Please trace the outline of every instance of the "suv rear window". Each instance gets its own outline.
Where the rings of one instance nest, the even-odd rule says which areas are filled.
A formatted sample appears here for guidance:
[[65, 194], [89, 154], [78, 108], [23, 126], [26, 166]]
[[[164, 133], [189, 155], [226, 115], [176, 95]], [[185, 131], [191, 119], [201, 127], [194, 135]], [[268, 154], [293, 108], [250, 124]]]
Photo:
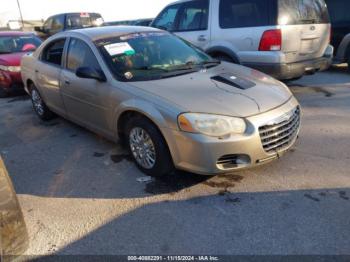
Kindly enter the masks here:
[[279, 0], [278, 9], [279, 16], [278, 23], [281, 25], [311, 24], [320, 24], [329, 23], [330, 19], [329, 18], [327, 7], [324, 0]]
[[265, 26], [272, 25], [275, 19], [272, 19], [273, 14], [271, 11], [273, 10], [271, 1], [259, 0], [221, 0], [219, 10], [219, 23], [221, 28], [233, 28], [248, 27]]

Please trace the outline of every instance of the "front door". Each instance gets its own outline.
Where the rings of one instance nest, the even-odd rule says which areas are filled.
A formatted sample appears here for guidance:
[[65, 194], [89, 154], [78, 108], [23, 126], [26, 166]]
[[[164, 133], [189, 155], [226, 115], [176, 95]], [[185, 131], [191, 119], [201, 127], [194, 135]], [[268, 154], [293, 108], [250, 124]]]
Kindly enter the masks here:
[[152, 24], [152, 26], [172, 32], [195, 45], [203, 49], [206, 47], [210, 40], [210, 28], [208, 23], [209, 19], [209, 0], [195, 0], [176, 4], [166, 7], [157, 17]]
[[69, 43], [65, 68], [62, 70], [61, 77], [61, 92], [67, 111], [69, 117], [78, 122], [103, 132], [108, 132], [108, 106], [106, 105], [105, 98], [108, 94], [110, 86], [106, 83], [103, 83], [93, 79], [87, 79], [76, 77], [76, 70], [80, 67], [91, 67], [100, 70], [100, 66], [94, 54], [89, 46], [82, 40], [74, 38], [71, 38]]
[[194, 45], [203, 49], [206, 48], [210, 40], [210, 27], [208, 26], [209, 10], [209, 0], [204, 0], [200, 1], [193, 1], [187, 2], [183, 4], [179, 11], [177, 27], [175, 31], [175, 34], [186, 40], [190, 42]]

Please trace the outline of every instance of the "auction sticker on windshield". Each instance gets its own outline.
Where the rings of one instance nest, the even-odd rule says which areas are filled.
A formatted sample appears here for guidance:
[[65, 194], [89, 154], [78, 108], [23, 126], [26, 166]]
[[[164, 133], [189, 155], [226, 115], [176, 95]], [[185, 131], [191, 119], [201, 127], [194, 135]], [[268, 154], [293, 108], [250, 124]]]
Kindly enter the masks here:
[[107, 45], [104, 46], [104, 47], [109, 54], [111, 56], [115, 56], [124, 54], [125, 55], [133, 55], [135, 54], [135, 50], [126, 42], [122, 42], [118, 43], [115, 43]]

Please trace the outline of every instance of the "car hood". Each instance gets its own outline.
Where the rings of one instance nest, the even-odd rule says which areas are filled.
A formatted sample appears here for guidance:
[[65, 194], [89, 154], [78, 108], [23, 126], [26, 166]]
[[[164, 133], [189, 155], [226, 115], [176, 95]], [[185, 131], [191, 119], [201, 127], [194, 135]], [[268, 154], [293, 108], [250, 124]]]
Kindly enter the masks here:
[[11, 66], [19, 66], [21, 61], [21, 58], [27, 53], [23, 52], [18, 52], [20, 53], [3, 54], [0, 55], [0, 63], [4, 65]]
[[[136, 87], [152, 93], [165, 99], [177, 105], [188, 112], [206, 113], [246, 117], [268, 111], [281, 105], [288, 101], [292, 95], [290, 91], [285, 85], [271, 77], [249, 68], [224, 62], [220, 65], [210, 69], [185, 75], [157, 80], [137, 82], [131, 83]], [[234, 81], [230, 84], [230, 79], [235, 79], [240, 82]]]

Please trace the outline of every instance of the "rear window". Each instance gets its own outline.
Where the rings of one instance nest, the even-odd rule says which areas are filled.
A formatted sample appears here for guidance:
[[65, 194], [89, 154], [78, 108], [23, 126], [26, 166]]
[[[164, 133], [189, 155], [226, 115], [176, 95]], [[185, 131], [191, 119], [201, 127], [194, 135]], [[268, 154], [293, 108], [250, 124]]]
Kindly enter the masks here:
[[101, 16], [102, 15], [91, 13], [78, 13], [76, 14], [68, 14], [66, 24], [67, 22], [67, 28], [72, 29], [83, 28], [88, 27], [101, 26], [104, 22]]
[[248, 27], [265, 26], [272, 25], [277, 22], [272, 17], [276, 17], [273, 13], [272, 1], [268, 0], [267, 1], [263, 0], [221, 0], [219, 10], [219, 23], [221, 28], [233, 28]]
[[329, 23], [330, 19], [329, 18], [327, 7], [324, 0], [279, 0], [278, 9], [279, 16], [278, 19], [278, 23], [281, 25], [286, 25], [309, 24], [320, 24]]

